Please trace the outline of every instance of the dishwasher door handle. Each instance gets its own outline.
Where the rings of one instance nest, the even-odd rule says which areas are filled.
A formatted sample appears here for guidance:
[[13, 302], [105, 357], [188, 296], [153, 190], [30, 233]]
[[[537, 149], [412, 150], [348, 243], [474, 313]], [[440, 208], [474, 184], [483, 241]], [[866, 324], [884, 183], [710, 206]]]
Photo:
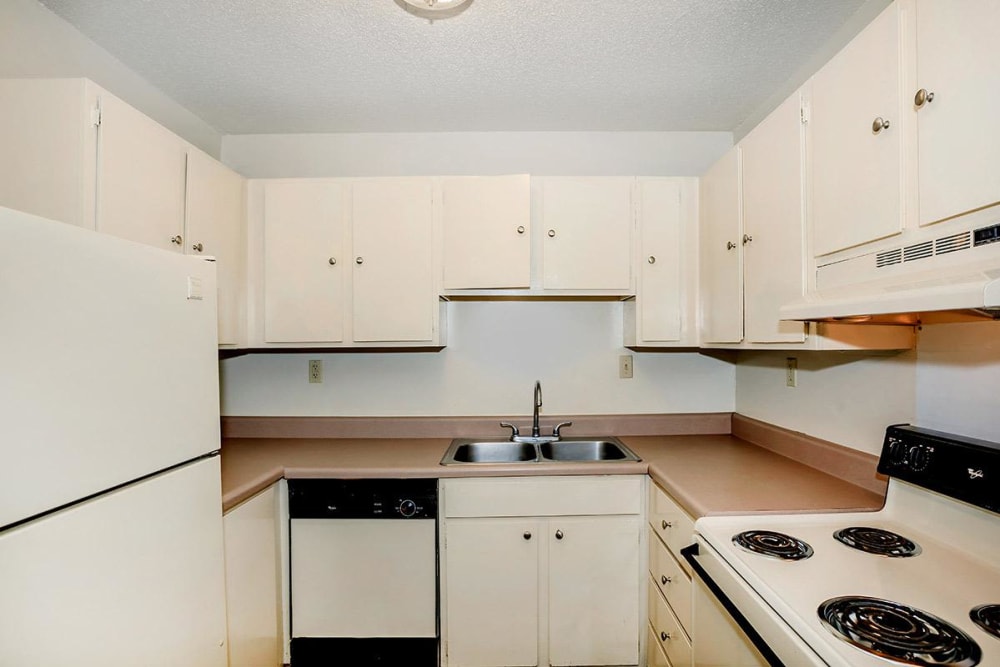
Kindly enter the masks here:
[[733, 602], [710, 576], [696, 558], [699, 554], [699, 545], [695, 543], [681, 549], [680, 553], [688, 563], [706, 587], [725, 609], [756, 648], [772, 667], [786, 667], [783, 663]]

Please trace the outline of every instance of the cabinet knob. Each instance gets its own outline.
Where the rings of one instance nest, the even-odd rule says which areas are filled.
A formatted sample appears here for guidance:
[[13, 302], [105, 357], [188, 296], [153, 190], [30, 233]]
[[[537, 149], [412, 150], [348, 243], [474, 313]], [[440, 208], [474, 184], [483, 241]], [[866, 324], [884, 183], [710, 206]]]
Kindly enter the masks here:
[[737, 246], [736, 244], [730, 241], [727, 241], [726, 248], [728, 250], [732, 250], [736, 248]]
[[670, 528], [674, 527], [673, 526], [672, 522], [669, 522], [665, 520], [661, 520], [661, 526], [663, 530]]
[[554, 229], [549, 229], [547, 233], [548, 237], [553, 238], [556, 236], [556, 233]]
[[649, 256], [647, 261], [648, 261], [649, 264], [655, 264], [656, 260], [655, 256], [651, 256], [653, 255]]
[[522, 225], [521, 225], [517, 227], [516, 230], [518, 234], [524, 234], [525, 232], [525, 227]]
[[877, 135], [884, 129], [889, 129], [890, 125], [890, 121], [881, 117], [876, 117], [872, 123], [872, 132]]
[[744, 234], [742, 238], [742, 241], [744, 245], [745, 245], [752, 242], [754, 238], [750, 235], [746, 234]]
[[355, 259], [357, 265], [362, 265], [364, 262], [363, 257], [360, 257], [360, 256]]
[[525, 531], [523, 534], [523, 539], [526, 540], [530, 540], [533, 534], [529, 531]]
[[328, 261], [328, 262], [331, 266], [336, 265], [337, 261], [336, 258], [332, 257], [330, 257]]
[[199, 253], [203, 252], [203, 244], [199, 242], [200, 243], [197, 243], [192, 245], [192, 249]]
[[664, 586], [665, 585], [672, 582], [672, 578], [664, 575], [661, 575], [661, 582]]
[[671, 638], [671, 636], [668, 632], [662, 631], [661, 630], [660, 635], [661, 641], [666, 641]]
[[171, 243], [175, 244], [176, 245], [181, 245], [183, 241], [182, 236], [178, 235], [170, 238]]
[[557, 530], [555, 533], [555, 538], [558, 540], [562, 540], [564, 536], [563, 532], [561, 530]]
[[918, 109], [922, 108], [927, 104], [932, 102], [935, 96], [936, 95], [932, 92], [922, 88], [916, 92], [914, 99], [914, 106]]

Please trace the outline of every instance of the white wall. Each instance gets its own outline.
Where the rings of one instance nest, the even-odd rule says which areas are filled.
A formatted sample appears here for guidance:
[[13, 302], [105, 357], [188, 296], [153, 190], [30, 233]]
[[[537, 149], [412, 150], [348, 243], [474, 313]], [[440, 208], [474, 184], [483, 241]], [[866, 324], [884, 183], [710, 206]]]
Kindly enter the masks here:
[[101, 47], [35, 0], [0, 0], [0, 78], [69, 77], [87, 77], [198, 147], [214, 156], [220, 155], [221, 134], [168, 97]]
[[926, 326], [921, 334], [916, 373], [916, 424], [926, 427], [1000, 442], [1000, 322]]
[[518, 173], [537, 175], [607, 175], [698, 176], [732, 145], [732, 134], [727, 132], [460, 132], [456, 133], [376, 133], [276, 135], [229, 135], [223, 138], [222, 160], [238, 172], [252, 178], [427, 175], [488, 175]]
[[[1000, 442], [1000, 322], [924, 326], [919, 335], [916, 351], [886, 356], [865, 356], [854, 353], [741, 353], [736, 372], [736, 412], [872, 453], [880, 452], [885, 427], [893, 423], [906, 423]], [[799, 365], [798, 388], [785, 387], [785, 356], [797, 356]]]
[[[534, 380], [542, 381], [544, 399], [543, 414], [625, 414], [732, 411], [734, 367], [729, 363], [691, 352], [637, 354], [634, 359], [634, 379], [618, 379], [618, 355], [631, 353], [622, 347], [622, 303], [614, 302], [495, 301], [449, 303], [449, 344], [443, 351], [422, 353], [254, 354], [222, 362], [223, 413], [227, 415], [452, 416], [470, 415], [523, 416], [530, 414]], [[323, 359], [324, 384], [307, 383], [307, 360]]]
[[[737, 366], [735, 399], [736, 411], [747, 416], [875, 454], [880, 451], [885, 428], [890, 423], [913, 422], [915, 401], [915, 353], [911, 352], [870, 355], [853, 352], [742, 352]], [[785, 359], [791, 355], [798, 360], [797, 387], [786, 387]]]

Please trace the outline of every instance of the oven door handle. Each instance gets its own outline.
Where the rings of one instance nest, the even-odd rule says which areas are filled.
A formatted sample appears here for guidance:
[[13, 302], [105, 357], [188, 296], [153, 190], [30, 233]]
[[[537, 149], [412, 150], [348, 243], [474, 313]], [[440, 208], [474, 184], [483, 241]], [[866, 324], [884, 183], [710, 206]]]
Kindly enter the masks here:
[[783, 663], [731, 600], [709, 575], [696, 558], [699, 553], [699, 545], [695, 543], [681, 549], [681, 554], [712, 594], [722, 605], [771, 667], [786, 667]]

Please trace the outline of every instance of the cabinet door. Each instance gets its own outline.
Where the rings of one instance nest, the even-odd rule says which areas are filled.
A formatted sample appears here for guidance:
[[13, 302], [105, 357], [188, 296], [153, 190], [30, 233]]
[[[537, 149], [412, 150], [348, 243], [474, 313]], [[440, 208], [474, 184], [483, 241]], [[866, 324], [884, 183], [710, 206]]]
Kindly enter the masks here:
[[0, 163], [0, 206], [87, 228], [94, 229], [94, 206], [97, 127], [92, 113], [97, 107], [97, 90], [84, 79], [0, 79], [0, 141], [4, 158]]
[[639, 621], [639, 558], [640, 518], [635, 516], [619, 517], [577, 517], [550, 519], [549, 524], [549, 650], [551, 665], [629, 665], [638, 663]]
[[[917, 0], [916, 5], [916, 78], [914, 90], [907, 91], [905, 103], [915, 111], [918, 139], [919, 221], [923, 225], [1000, 202], [1000, 168], [997, 157], [1000, 152], [1000, 130], [995, 120], [1000, 103], [1000, 70], [997, 66], [996, 44], [997, 28], [1000, 24], [1000, 5], [994, 0], [966, 0], [959, 5], [948, 0]], [[934, 94], [933, 100], [918, 107], [915, 95], [920, 88]]]
[[400, 341], [427, 341], [433, 338], [433, 321], [438, 304], [433, 277], [433, 195], [431, 179], [381, 179], [370, 181], [358, 181], [351, 186], [353, 247], [353, 337], [355, 342]]
[[[811, 223], [814, 236], [814, 251], [817, 257], [900, 233], [902, 225], [900, 101], [899, 8], [894, 4], [884, 11], [847, 46], [815, 75], [811, 83], [811, 105], [808, 128], [811, 174]], [[889, 127], [875, 131], [876, 118], [889, 122]]]
[[527, 288], [530, 284], [530, 181], [527, 175], [518, 176], [445, 178], [442, 182], [442, 213], [444, 246], [443, 289]]
[[779, 307], [802, 297], [804, 291], [802, 201], [802, 152], [799, 96], [797, 92], [774, 111], [740, 143], [742, 175], [742, 209], [745, 238], [743, 242], [744, 266], [744, 339], [751, 343], [803, 342], [805, 338], [804, 324], [798, 322], [780, 321]]
[[239, 342], [243, 267], [243, 215], [244, 183], [242, 177], [200, 151], [192, 149], [188, 152], [185, 228], [185, 253], [216, 258], [218, 282], [218, 330], [220, 344], [235, 345]]
[[683, 286], [681, 268], [681, 253], [689, 251], [681, 243], [681, 186], [679, 180], [653, 179], [641, 179], [638, 184], [640, 243], [637, 294], [638, 321], [636, 325], [642, 342], [680, 342], [682, 331]]
[[250, 667], [274, 667], [280, 664], [282, 655], [281, 606], [279, 585], [278, 503], [276, 484], [272, 486], [226, 513], [223, 518], [224, 531], [229, 664]]
[[264, 194], [264, 342], [341, 342], [343, 338], [344, 263], [351, 259], [344, 254], [344, 185], [329, 181], [278, 181], [266, 183]]
[[631, 196], [634, 178], [581, 178], [577, 179], [546, 179], [542, 186], [543, 258], [543, 289], [627, 291], [631, 289], [631, 234], [633, 217]]
[[444, 523], [445, 541], [446, 664], [467, 667], [533, 666], [538, 664], [539, 584], [538, 579], [539, 541], [546, 538], [542, 533], [546, 522], [528, 518], [487, 518], [483, 519], [450, 519]]
[[700, 341], [708, 343], [739, 343], [743, 336], [742, 261], [739, 174], [739, 158], [737, 149], [733, 148], [703, 175], [700, 182], [701, 228], [700, 252], [701, 266], [701, 314]]
[[99, 144], [97, 226], [98, 231], [168, 250], [181, 251], [183, 243], [186, 149], [181, 139], [112, 95], [102, 91], [100, 96], [101, 118], [99, 132]]

